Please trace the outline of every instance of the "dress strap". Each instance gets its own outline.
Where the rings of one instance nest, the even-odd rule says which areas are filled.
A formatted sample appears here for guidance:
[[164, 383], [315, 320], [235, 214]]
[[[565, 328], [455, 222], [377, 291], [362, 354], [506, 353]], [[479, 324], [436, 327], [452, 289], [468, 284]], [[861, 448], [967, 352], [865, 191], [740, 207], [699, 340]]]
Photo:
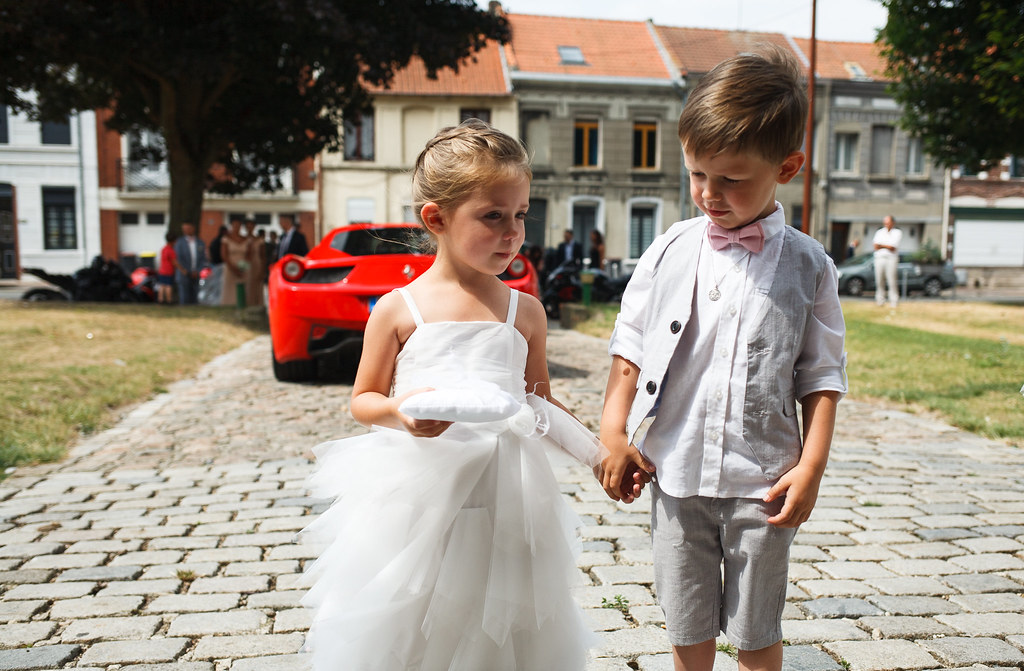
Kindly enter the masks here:
[[421, 326], [425, 323], [422, 317], [408, 290], [404, 287], [395, 288], [404, 299], [412, 315], [417, 326]]
[[506, 319], [506, 324], [514, 326], [517, 312], [517, 308], [519, 293], [519, 291], [510, 288], [510, 296], [507, 316]]

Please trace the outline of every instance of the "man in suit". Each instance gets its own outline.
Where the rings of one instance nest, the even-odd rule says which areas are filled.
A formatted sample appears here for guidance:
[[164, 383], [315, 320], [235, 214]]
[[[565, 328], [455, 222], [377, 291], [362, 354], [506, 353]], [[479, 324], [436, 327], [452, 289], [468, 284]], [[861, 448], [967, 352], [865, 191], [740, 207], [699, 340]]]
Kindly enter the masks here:
[[290, 216], [282, 216], [280, 219], [281, 226], [284, 232], [281, 238], [279, 245], [277, 259], [283, 258], [287, 254], [294, 254], [300, 256], [305, 256], [309, 250], [308, 244], [304, 236], [299, 229], [301, 225]]
[[175, 242], [174, 249], [176, 256], [176, 279], [179, 295], [179, 304], [196, 304], [198, 300], [198, 292], [200, 271], [208, 265], [204, 241], [198, 238], [194, 224], [186, 222], [182, 224], [182, 236]]
[[561, 264], [567, 262], [571, 262], [577, 265], [582, 265], [583, 250], [580, 243], [574, 240], [574, 234], [572, 228], [565, 230], [563, 242], [558, 245], [556, 255], [556, 263]]

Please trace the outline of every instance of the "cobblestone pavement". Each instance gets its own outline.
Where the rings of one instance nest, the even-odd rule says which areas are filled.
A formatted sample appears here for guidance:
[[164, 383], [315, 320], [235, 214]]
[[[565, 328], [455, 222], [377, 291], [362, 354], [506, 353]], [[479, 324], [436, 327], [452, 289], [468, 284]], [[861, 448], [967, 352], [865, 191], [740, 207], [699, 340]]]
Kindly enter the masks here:
[[[18, 469], [0, 485], [0, 671], [63, 668], [204, 671], [286, 671], [307, 667], [301, 648], [309, 619], [299, 602], [297, 578], [313, 552], [293, 539], [322, 507], [304, 489], [313, 444], [362, 430], [348, 417], [349, 386], [339, 382], [303, 385], [276, 383], [270, 372], [269, 338], [260, 337], [206, 365], [195, 378], [172, 385], [169, 392], [130, 411], [116, 427], [81, 441], [61, 464]], [[925, 418], [844, 400], [833, 453], [815, 513], [799, 532], [793, 549], [784, 630], [788, 671], [816, 671], [1024, 667], [1024, 452]], [[566, 496], [585, 522], [578, 597], [605, 641], [589, 671], [671, 670], [669, 648], [652, 591], [647, 498], [629, 507], [609, 501], [587, 470], [554, 453], [551, 458]], [[550, 335], [549, 349], [555, 393], [588, 424], [595, 427], [607, 369], [604, 341], [556, 328]], [[736, 668], [722, 645], [715, 670]]]

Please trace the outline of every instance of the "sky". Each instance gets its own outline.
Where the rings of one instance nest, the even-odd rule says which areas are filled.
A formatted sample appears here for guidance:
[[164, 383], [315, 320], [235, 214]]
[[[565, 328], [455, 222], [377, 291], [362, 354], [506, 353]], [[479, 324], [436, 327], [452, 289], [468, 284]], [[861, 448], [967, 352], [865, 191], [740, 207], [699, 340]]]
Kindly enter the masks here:
[[[733, 29], [781, 33], [795, 37], [811, 37], [811, 0], [511, 0], [501, 0], [505, 10], [512, 13], [537, 14], [625, 20], [645, 20], [649, 18], [662, 25], [702, 28]], [[879, 0], [817, 0], [817, 38], [822, 40], [868, 42], [874, 41], [877, 30], [886, 23], [887, 13]], [[477, 0], [477, 4], [486, 9], [488, 0]]]

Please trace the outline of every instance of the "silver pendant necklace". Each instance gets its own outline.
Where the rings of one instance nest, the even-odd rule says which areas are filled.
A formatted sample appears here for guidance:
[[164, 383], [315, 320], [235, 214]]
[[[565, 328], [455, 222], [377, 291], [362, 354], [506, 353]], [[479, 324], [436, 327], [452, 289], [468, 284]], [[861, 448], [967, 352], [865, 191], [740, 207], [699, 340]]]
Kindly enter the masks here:
[[[712, 248], [709, 258], [711, 264], [712, 278], [714, 282], [714, 286], [708, 293], [708, 298], [713, 302], [721, 299], [722, 295], [718, 285], [723, 282], [728, 271], [719, 278], [715, 269], [714, 259], [715, 253]], [[751, 252], [747, 251], [741, 258], [732, 265], [732, 270], [738, 271], [741, 263], [749, 257]]]

